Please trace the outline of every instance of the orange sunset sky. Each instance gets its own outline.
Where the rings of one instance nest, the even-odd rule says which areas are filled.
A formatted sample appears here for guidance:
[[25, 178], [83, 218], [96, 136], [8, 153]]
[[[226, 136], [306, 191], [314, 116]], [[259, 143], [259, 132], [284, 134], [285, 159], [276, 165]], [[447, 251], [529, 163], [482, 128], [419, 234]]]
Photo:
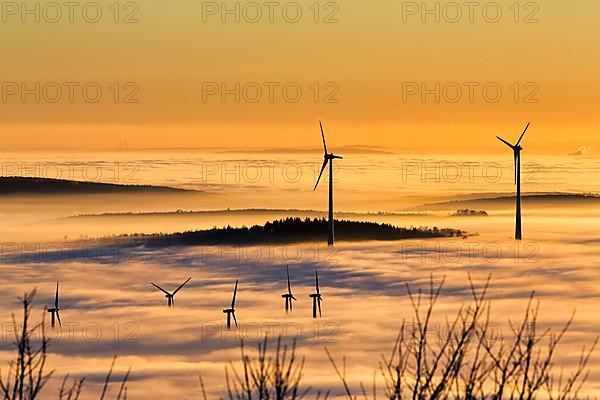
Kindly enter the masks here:
[[[223, 24], [220, 10], [207, 9], [206, 3], [188, 0], [170, 4], [148, 0], [138, 2], [138, 9], [121, 9], [117, 24], [108, 5], [103, 6], [103, 17], [96, 23], [86, 22], [76, 10], [71, 24], [65, 17], [53, 24], [43, 14], [39, 23], [15, 10], [3, 9], [0, 27], [2, 97], [0, 104], [1, 149], [111, 149], [127, 144], [129, 148], [251, 147], [318, 147], [318, 120], [322, 118], [333, 145], [377, 145], [396, 151], [442, 152], [488, 152], [498, 150], [494, 135], [516, 138], [528, 120], [533, 122], [525, 150], [533, 153], [566, 154], [583, 147], [600, 148], [598, 105], [600, 55], [598, 51], [600, 3], [590, 0], [519, 2], [517, 16], [513, 0], [496, 2], [503, 14], [497, 23], [487, 21], [495, 9], [484, 16], [485, 1], [474, 9], [471, 23], [468, 8], [461, 7], [462, 17], [452, 23], [456, 10], [440, 1], [440, 22], [403, 2], [387, 0], [374, 3], [350, 1], [318, 3], [318, 24], [310, 3], [299, 3], [303, 16], [295, 23], [286, 21], [280, 8], [274, 11], [272, 23], [267, 15], [253, 23], [254, 10], [241, 11], [239, 24], [229, 15]], [[96, 104], [84, 100], [81, 87], [91, 82], [103, 92]], [[232, 89], [238, 81], [240, 101], [229, 95], [223, 100], [220, 93], [207, 93], [224, 83]], [[281, 88], [288, 83], [303, 90], [298, 102], [286, 101]], [[421, 93], [407, 93], [423, 84], [433, 89], [439, 83], [439, 103], [431, 93], [422, 102]], [[486, 85], [503, 90], [497, 102], [487, 101], [481, 89]], [[23, 96], [22, 87], [34, 89], [39, 82], [39, 104], [34, 93]], [[249, 101], [257, 85], [264, 90], [256, 102]], [[70, 102], [65, 82], [77, 82]], [[64, 91], [58, 101], [50, 102], [57, 85]], [[413, 3], [434, 10], [436, 1]], [[273, 101], [269, 100], [267, 82], [274, 82]], [[138, 23], [122, 23], [129, 14]], [[475, 88], [471, 102], [467, 82]], [[127, 95], [137, 103], [124, 102]], [[328, 17], [338, 23], [323, 23]], [[463, 94], [456, 100], [458, 86]], [[112, 85], [118, 81], [119, 94]]]

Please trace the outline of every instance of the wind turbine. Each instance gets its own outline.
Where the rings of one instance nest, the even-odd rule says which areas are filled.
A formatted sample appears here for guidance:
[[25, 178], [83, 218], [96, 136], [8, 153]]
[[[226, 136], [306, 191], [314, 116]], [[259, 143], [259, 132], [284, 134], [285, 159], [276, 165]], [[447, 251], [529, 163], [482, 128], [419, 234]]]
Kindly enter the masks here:
[[292, 310], [292, 300], [296, 301], [297, 300], [293, 295], [291, 289], [290, 279], [289, 272], [289, 266], [287, 266], [287, 283], [288, 291], [286, 294], [282, 294], [281, 297], [286, 299], [285, 300], [285, 311], [287, 312]]
[[227, 329], [231, 329], [231, 317], [232, 315], [236, 326], [238, 328], [238, 324], [235, 315], [235, 303], [238, 284], [238, 280], [236, 278], [236, 281], [232, 300], [230, 308], [222, 310], [224, 311], [222, 312], [227, 314]]
[[327, 150], [322, 123], [319, 121], [322, 137], [324, 148], [324, 161], [319, 175], [313, 191], [316, 190], [321, 177], [328, 163], [329, 163], [329, 200], [328, 223], [328, 245], [334, 245], [334, 225], [333, 202], [333, 159], [342, 159], [343, 157], [335, 155], [332, 153], [328, 153]]
[[514, 160], [514, 176], [516, 187], [516, 214], [515, 235], [515, 239], [520, 240], [522, 239], [521, 224], [521, 205], [520, 182], [520, 162], [521, 158], [520, 154], [523, 149], [520, 145], [522, 139], [530, 124], [530, 121], [525, 128], [518, 141], [513, 145], [498, 136], [496, 137], [513, 150]]
[[58, 321], [59, 325], [63, 325], [61, 323], [59, 312], [59, 284], [57, 281], [56, 289], [54, 305], [54, 308], [51, 308], [46, 311], [51, 313], [51, 326], [55, 328], [55, 316]]
[[167, 298], [168, 303], [168, 307], [170, 307], [174, 306], [174, 297], [177, 292], [186, 284], [191, 280], [191, 276], [183, 283], [172, 293], [170, 293], [159, 286], [152, 282], [151, 283], [154, 287], [165, 293], [165, 297]]
[[313, 318], [317, 318], [317, 308], [318, 306], [319, 314], [320, 318], [321, 316], [321, 305], [322, 297], [320, 293], [319, 286], [318, 273], [316, 267], [315, 270], [315, 275], [316, 293], [311, 294], [309, 295], [313, 300], [313, 305], [312, 310]]

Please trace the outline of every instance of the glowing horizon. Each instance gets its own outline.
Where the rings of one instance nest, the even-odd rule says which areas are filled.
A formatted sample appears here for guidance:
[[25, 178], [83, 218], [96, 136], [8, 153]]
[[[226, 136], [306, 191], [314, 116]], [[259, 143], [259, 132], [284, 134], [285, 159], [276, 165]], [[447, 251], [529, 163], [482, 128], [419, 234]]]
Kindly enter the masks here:
[[[451, 22], [453, 10], [442, 7], [437, 16], [409, 7], [412, 2], [396, 3], [388, 0], [364, 11], [364, 3], [342, 4], [338, 10], [322, 9], [316, 24], [312, 10], [305, 9], [302, 20], [292, 24], [274, 14], [274, 21], [249, 22], [243, 13], [240, 20], [191, 1], [172, 7], [143, 2], [135, 14], [138, 23], [113, 23], [109, 9], [96, 25], [75, 18], [75, 23], [20, 23], [21, 16], [4, 13], [0, 43], [11, 51], [1, 68], [3, 76], [0, 130], [3, 134], [2, 149], [84, 148], [89, 149], [135, 148], [262, 147], [313, 147], [318, 145], [318, 119], [322, 120], [334, 146], [372, 145], [423, 153], [496, 152], [495, 135], [516, 136], [528, 121], [533, 122], [525, 151], [543, 154], [566, 154], [600, 146], [596, 113], [600, 80], [596, 72], [600, 57], [594, 46], [600, 36], [595, 24], [600, 5], [580, 0], [567, 3], [544, 3], [532, 8], [521, 3], [519, 13], [502, 3], [503, 18], [493, 23], [476, 8], [470, 21], [466, 8], [458, 22]], [[58, 102], [52, 102], [57, 85], [63, 92]], [[98, 102], [92, 102], [95, 88], [103, 90]], [[294, 103], [294, 89], [302, 89], [301, 99]], [[72, 103], [68, 97], [68, 87], [74, 87]], [[18, 46], [10, 42], [15, 35], [21, 38]], [[494, 94], [498, 87], [503, 91], [497, 102]], [[44, 60], [44, 70], [37, 68], [38, 60]], [[122, 10], [121, 20], [133, 10]], [[329, 16], [337, 23], [322, 23]]]

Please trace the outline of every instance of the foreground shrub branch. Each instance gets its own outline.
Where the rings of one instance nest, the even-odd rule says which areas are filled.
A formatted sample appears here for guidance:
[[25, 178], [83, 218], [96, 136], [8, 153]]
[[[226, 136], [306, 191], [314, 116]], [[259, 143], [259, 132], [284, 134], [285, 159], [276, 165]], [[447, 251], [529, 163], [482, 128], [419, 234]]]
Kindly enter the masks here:
[[[490, 325], [490, 302], [486, 300], [489, 283], [489, 277], [481, 289], [477, 290], [469, 277], [472, 303], [461, 307], [452, 320], [446, 320], [447, 331], [432, 342], [428, 334], [432, 332], [432, 316], [445, 280], [436, 286], [431, 278], [428, 294], [424, 295], [419, 291], [415, 294], [408, 285], [407, 291], [413, 310], [413, 320], [409, 323], [403, 321], [389, 357], [382, 354], [378, 369], [385, 385], [383, 391], [386, 398], [391, 400], [490, 399], [532, 400], [543, 394], [550, 400], [562, 400], [578, 398], [580, 390], [588, 375], [587, 366], [592, 353], [598, 342], [598, 338], [587, 348], [583, 347], [578, 364], [566, 378], [561, 370], [556, 374], [554, 361], [558, 346], [572, 324], [573, 315], [558, 332], [554, 333], [549, 329], [540, 331], [538, 324], [539, 303], [534, 303], [534, 292], [530, 296], [522, 320], [511, 324], [512, 338], [495, 337]], [[335, 360], [326, 347], [326, 352], [349, 400], [356, 399], [349, 383], [339, 369]], [[368, 395], [361, 382], [361, 394], [367, 400]], [[375, 400], [377, 393], [375, 388], [371, 397]]]
[[[20, 300], [23, 307], [23, 320], [19, 325], [13, 313], [12, 317], [13, 327], [15, 334], [14, 345], [16, 352], [16, 359], [10, 362], [6, 375], [0, 370], [0, 391], [3, 400], [34, 400], [42, 397], [41, 391], [53, 375], [53, 371], [46, 372], [46, 366], [50, 341], [45, 331], [45, 309], [40, 323], [31, 323], [30, 319], [32, 308], [32, 304], [35, 294], [35, 290], [30, 293], [26, 293]], [[70, 385], [68, 373], [62, 381], [58, 395], [58, 400], [78, 400], [81, 393], [85, 378], [75, 379]], [[130, 370], [128, 370], [121, 383], [116, 400], [126, 400], [127, 394], [127, 386]], [[115, 355], [105, 381], [99, 400], [104, 400], [110, 385], [110, 380], [116, 361]], [[39, 334], [40, 338], [36, 341], [35, 337]]]
[[[274, 355], [268, 354], [268, 341], [265, 336], [264, 342], [257, 344], [257, 354], [254, 358], [246, 354], [243, 341], [241, 345], [241, 371], [232, 363], [225, 370], [228, 398], [232, 400], [265, 400], [269, 399], [282, 400], [299, 400], [305, 397], [312, 388], [301, 389], [301, 380], [303, 376], [304, 358], [299, 360], [296, 356], [296, 345], [293, 341], [290, 347], [281, 344], [281, 337], [278, 338]], [[328, 392], [322, 397], [327, 400]], [[316, 398], [321, 398], [320, 391]], [[231, 378], [229, 370], [233, 376]]]
[[[35, 295], [34, 291], [20, 298], [23, 308], [23, 320], [20, 328], [13, 313], [12, 318], [15, 335], [14, 344], [16, 351], [16, 359], [10, 362], [6, 377], [0, 372], [0, 388], [4, 399], [11, 400], [35, 399], [54, 372], [44, 373], [46, 363], [49, 340], [45, 334], [44, 313], [40, 324], [30, 324], [31, 304]], [[32, 341], [36, 331], [41, 330], [42, 336], [38, 344]]]

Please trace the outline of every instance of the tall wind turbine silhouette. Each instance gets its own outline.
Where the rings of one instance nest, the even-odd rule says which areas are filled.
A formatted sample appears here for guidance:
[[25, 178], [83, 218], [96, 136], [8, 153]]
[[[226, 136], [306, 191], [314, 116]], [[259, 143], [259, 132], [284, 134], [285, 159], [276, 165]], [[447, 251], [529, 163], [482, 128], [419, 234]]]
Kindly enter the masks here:
[[172, 293], [170, 293], [159, 286], [152, 282], [151, 283], [154, 287], [165, 293], [165, 297], [167, 298], [168, 303], [168, 307], [173, 307], [174, 305], [174, 297], [177, 292], [186, 284], [191, 280], [191, 276], [183, 283]]
[[526, 126], [523, 132], [517, 142], [513, 145], [498, 136], [496, 136], [499, 140], [505, 144], [513, 150], [514, 160], [514, 176], [516, 187], [516, 212], [515, 235], [516, 240], [522, 240], [521, 217], [521, 208], [520, 179], [520, 171], [521, 151], [524, 149], [519, 145], [530, 124], [530, 121]]
[[222, 310], [224, 311], [222, 312], [227, 314], [227, 329], [231, 329], [231, 317], [232, 315], [236, 326], [237, 327], [239, 326], [238, 325], [235, 314], [235, 303], [238, 284], [238, 280], [236, 278], [236, 281], [232, 300], [230, 308]]
[[289, 266], [287, 266], [287, 283], [288, 291], [286, 294], [282, 294], [281, 297], [286, 299], [285, 300], [285, 309], [286, 313], [292, 310], [292, 300], [294, 301], [298, 300], [293, 296], [291, 289], [291, 286], [289, 272]]
[[332, 153], [328, 153], [327, 150], [322, 123], [319, 121], [322, 137], [324, 148], [324, 161], [319, 175], [313, 191], [317, 188], [321, 177], [328, 163], [329, 163], [329, 200], [328, 223], [328, 245], [334, 245], [334, 224], [333, 201], [333, 159], [343, 159], [343, 157], [335, 155]]
[[59, 312], [59, 284], [57, 281], [56, 288], [55, 299], [54, 304], [54, 308], [50, 308], [46, 311], [51, 313], [51, 326], [55, 328], [55, 316], [58, 321], [59, 325], [63, 325], [61, 323]]
[[321, 305], [322, 297], [320, 293], [318, 276], [318, 272], [316, 268], [315, 269], [315, 277], [316, 293], [310, 294], [309, 297], [313, 298], [313, 303], [312, 312], [313, 318], [317, 318], [317, 306], [319, 313], [319, 317], [321, 317]]

